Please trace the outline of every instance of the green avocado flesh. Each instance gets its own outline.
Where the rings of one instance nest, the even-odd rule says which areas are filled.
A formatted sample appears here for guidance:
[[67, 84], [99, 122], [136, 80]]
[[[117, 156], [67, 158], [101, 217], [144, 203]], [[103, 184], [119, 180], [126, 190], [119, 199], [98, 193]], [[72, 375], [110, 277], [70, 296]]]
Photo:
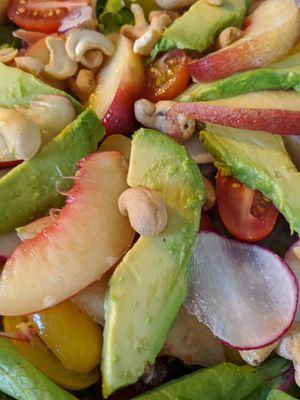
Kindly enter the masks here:
[[290, 159], [283, 142], [281, 136], [258, 131], [250, 131], [242, 130], [210, 124], [207, 124], [206, 130], [201, 132], [201, 136], [204, 146], [217, 160], [217, 167], [222, 169], [224, 173], [231, 175], [251, 188], [262, 192], [264, 196], [273, 202], [273, 203], [284, 216], [290, 225], [291, 231], [295, 231], [300, 235], [300, 174]]
[[272, 390], [269, 394], [266, 400], [291, 400], [295, 398], [293, 397], [292, 397], [286, 393], [283, 392], [278, 390]]
[[224, 79], [209, 83], [205, 83], [193, 84], [176, 99], [180, 102], [190, 102], [214, 100], [228, 97], [232, 97], [241, 94], [263, 90], [269, 90], [274, 89], [285, 90], [292, 89], [300, 93], [300, 46], [298, 45], [294, 53], [288, 56], [282, 60], [265, 68], [252, 70], [245, 72], [236, 74]]
[[32, 159], [21, 164], [0, 179], [0, 233], [10, 232], [15, 228], [19, 226], [25, 225], [53, 207], [59, 207], [63, 205], [64, 197], [57, 192], [57, 184], [63, 190], [67, 190], [71, 181], [67, 180], [63, 181], [62, 176], [70, 177], [73, 176], [76, 170], [76, 164], [79, 160], [87, 155], [96, 151], [98, 143], [103, 136], [103, 129], [97, 115], [91, 110], [87, 110], [81, 114], [58, 135], [41, 149], [39, 153]]
[[148, 129], [139, 129], [133, 137], [128, 179], [128, 184], [132, 187], [142, 186], [158, 192], [167, 206], [168, 223], [164, 231], [154, 237], [140, 237], [118, 266], [111, 278], [105, 304], [105, 321], [102, 371], [104, 396], [107, 396], [119, 388], [126, 386], [137, 381], [149, 364], [153, 364], [162, 346], [187, 292], [189, 266], [189, 262], [199, 224], [200, 213], [205, 194], [203, 184], [199, 170], [183, 148], [165, 135]]
[[81, 105], [73, 97], [62, 91], [50, 86], [36, 78], [31, 74], [25, 72], [19, 69], [7, 66], [0, 62], [0, 107], [11, 108], [18, 106], [28, 106], [29, 102], [37, 99], [41, 95], [46, 95], [50, 94], [55, 95], [61, 95], [68, 98], [72, 103], [77, 113], [79, 113], [83, 110]]
[[162, 39], [154, 48], [151, 58], [154, 59], [157, 53], [175, 48], [196, 50], [200, 52], [204, 51], [212, 45], [220, 32], [227, 27], [232, 26], [240, 27], [249, 5], [252, 0], [225, 0], [222, 6], [217, 7], [209, 5], [205, 0], [198, 0], [195, 4], [191, 6], [189, 10], [173, 22], [171, 26], [165, 30]]

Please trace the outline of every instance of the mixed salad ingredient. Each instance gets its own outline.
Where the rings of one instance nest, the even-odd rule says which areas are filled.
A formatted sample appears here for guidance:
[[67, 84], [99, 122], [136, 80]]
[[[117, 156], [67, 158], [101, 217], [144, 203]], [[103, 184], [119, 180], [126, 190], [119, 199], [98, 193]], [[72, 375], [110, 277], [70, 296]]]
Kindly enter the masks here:
[[300, 319], [299, 294], [300, 272], [300, 208], [298, 203], [300, 182], [300, 44], [299, 5], [296, 0], [72, 0], [1, 0], [0, 6], [0, 399], [34, 400], [163, 399], [186, 400], [284, 400], [300, 398]]

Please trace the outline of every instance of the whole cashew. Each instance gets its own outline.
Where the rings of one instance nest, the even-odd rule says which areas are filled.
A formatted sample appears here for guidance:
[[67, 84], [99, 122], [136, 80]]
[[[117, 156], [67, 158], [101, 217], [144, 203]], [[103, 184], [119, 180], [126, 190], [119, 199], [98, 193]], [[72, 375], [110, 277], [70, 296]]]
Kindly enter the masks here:
[[50, 52], [50, 59], [49, 64], [45, 66], [44, 71], [52, 78], [59, 80], [64, 80], [71, 77], [76, 74], [77, 68], [77, 62], [73, 61], [68, 55], [66, 51], [65, 45], [65, 41], [57, 37], [51, 36], [46, 37], [46, 44]]
[[142, 236], [152, 237], [163, 231], [167, 224], [167, 220], [168, 220], [166, 207], [163, 201], [158, 194], [148, 189], [141, 187], [130, 188], [123, 192], [119, 198], [118, 203], [119, 209], [122, 215], [129, 217], [130, 223], [133, 229]]

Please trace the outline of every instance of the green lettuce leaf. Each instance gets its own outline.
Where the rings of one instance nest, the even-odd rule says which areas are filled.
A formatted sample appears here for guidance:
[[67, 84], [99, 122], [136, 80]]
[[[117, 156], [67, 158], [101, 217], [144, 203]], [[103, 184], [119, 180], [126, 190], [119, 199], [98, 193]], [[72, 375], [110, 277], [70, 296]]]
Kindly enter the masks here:
[[281, 391], [277, 390], [272, 390], [269, 394], [266, 400], [290, 400], [295, 399], [295, 398]]
[[132, 13], [123, 0], [98, 0], [96, 6], [97, 17], [100, 25], [100, 29], [105, 33], [109, 33], [118, 31], [123, 25], [128, 24], [133, 24], [134, 22], [133, 14]]
[[[34, 367], [30, 362], [23, 357], [13, 345], [7, 339], [0, 338], [0, 390], [10, 396], [18, 400], [76, 400], [76, 398], [55, 384]], [[4, 396], [2, 399], [6, 399]]]

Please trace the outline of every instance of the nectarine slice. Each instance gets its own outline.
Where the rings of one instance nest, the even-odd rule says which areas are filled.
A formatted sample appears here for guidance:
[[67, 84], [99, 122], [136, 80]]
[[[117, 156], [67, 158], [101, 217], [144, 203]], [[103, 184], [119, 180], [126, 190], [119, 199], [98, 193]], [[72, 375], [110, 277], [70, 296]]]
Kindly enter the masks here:
[[126, 251], [132, 242], [134, 234], [128, 219], [122, 216], [118, 209], [117, 200], [121, 193], [128, 188], [126, 182], [128, 163], [124, 156], [117, 152], [94, 153], [79, 163], [79, 169], [76, 174], [73, 188], [68, 192], [66, 205], [61, 211], [59, 216], [52, 225], [46, 228], [32, 239], [26, 240], [16, 249], [5, 265], [0, 278], [0, 315], [19, 315], [30, 314], [53, 306], [72, 296], [93, 282], [100, 279], [104, 273], [114, 265]]

